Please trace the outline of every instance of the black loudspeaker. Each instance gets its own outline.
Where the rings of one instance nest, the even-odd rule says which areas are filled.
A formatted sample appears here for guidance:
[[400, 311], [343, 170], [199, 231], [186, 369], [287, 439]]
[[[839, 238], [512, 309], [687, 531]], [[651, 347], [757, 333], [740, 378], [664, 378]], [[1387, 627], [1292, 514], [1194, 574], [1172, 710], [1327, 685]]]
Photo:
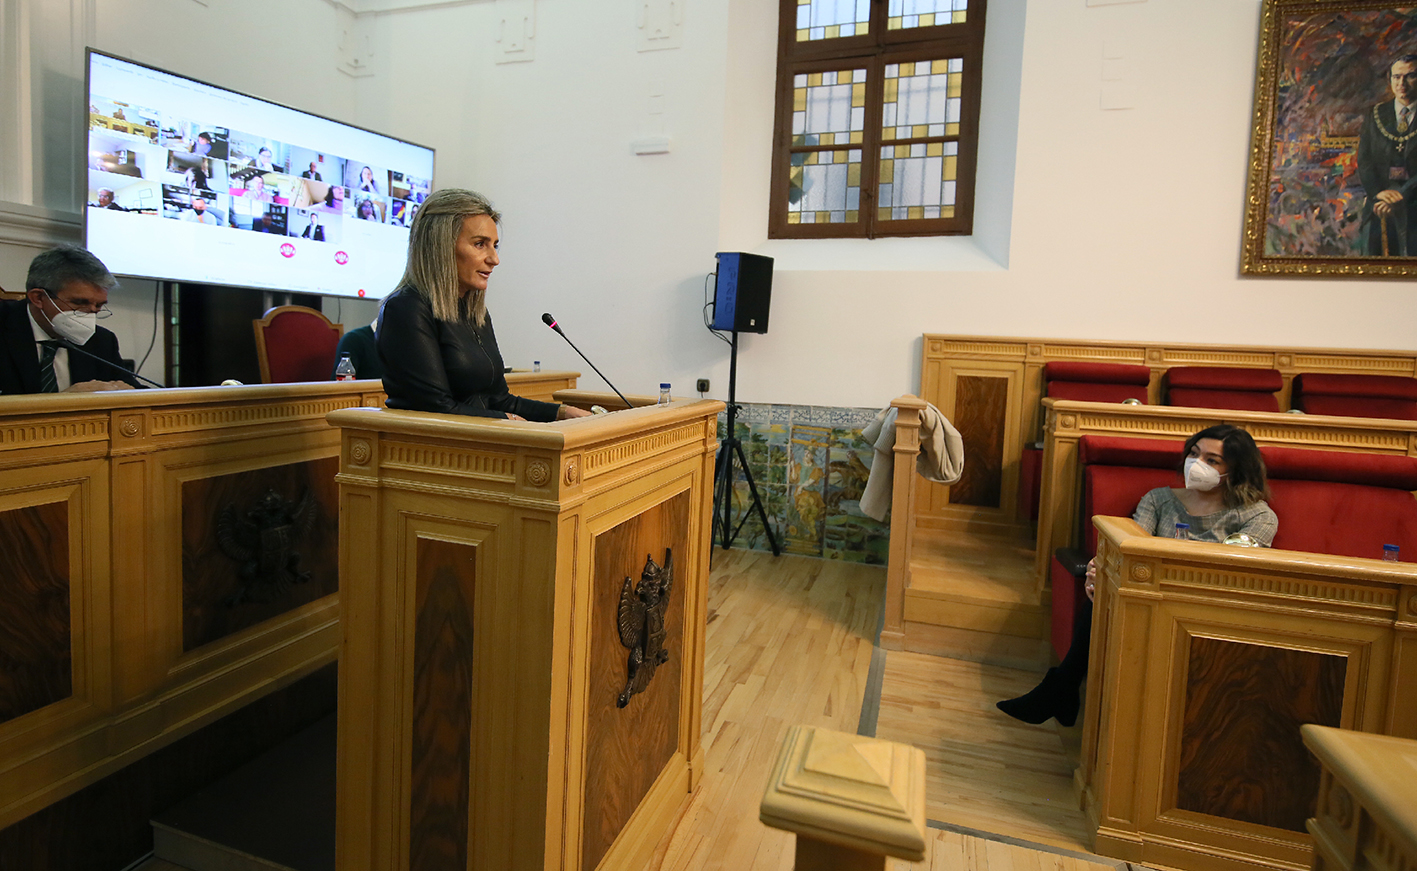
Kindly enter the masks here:
[[741, 252], [721, 252], [717, 255], [718, 265], [714, 299], [713, 329], [761, 334], [767, 333], [773, 270], [773, 258]]

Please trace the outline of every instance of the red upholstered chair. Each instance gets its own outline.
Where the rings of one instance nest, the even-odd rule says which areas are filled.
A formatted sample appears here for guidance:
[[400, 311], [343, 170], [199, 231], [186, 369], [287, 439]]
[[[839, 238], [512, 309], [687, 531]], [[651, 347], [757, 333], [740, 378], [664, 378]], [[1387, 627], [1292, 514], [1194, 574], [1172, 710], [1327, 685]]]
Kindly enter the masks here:
[[1079, 464], [1082, 468], [1083, 482], [1082, 509], [1079, 513], [1082, 525], [1082, 548], [1060, 548], [1053, 557], [1050, 570], [1052, 646], [1060, 659], [1064, 657], [1071, 643], [1076, 610], [1085, 599], [1083, 587], [1086, 564], [1096, 552], [1096, 529], [1091, 519], [1096, 514], [1130, 517], [1143, 496], [1153, 488], [1180, 484], [1179, 467], [1184, 441], [1117, 437], [1084, 436], [1079, 439]]
[[1136, 399], [1145, 404], [1148, 398], [1147, 389], [1150, 379], [1150, 370], [1147, 366], [1093, 362], [1055, 361], [1044, 365], [1045, 396], [1059, 399], [1104, 402], [1119, 402], [1129, 399]]
[[1399, 376], [1365, 375], [1340, 375], [1317, 373], [1304, 373], [1295, 377], [1293, 384], [1293, 407], [1314, 414], [1411, 420], [1417, 420], [1417, 379]]
[[263, 383], [284, 383], [308, 381], [329, 381], [334, 368], [336, 348], [343, 332], [342, 325], [333, 323], [319, 311], [303, 306], [280, 306], [268, 310], [262, 318], [252, 321]]
[[1272, 495], [1270, 502], [1281, 522], [1273, 544], [1274, 548], [1373, 559], [1381, 558], [1383, 544], [1399, 544], [1403, 561], [1417, 559], [1417, 502], [1411, 491], [1417, 490], [1417, 458], [1338, 451], [1324, 451], [1262, 446]]
[[1174, 367], [1166, 371], [1167, 405], [1254, 411], [1276, 412], [1281, 411], [1276, 393], [1283, 387], [1282, 375], [1276, 370], [1233, 367]]

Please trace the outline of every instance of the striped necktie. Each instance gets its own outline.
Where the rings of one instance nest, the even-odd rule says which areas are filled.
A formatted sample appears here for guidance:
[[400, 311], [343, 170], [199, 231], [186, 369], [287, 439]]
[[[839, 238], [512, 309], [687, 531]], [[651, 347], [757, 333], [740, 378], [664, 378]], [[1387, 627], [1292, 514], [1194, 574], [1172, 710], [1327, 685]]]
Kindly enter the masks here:
[[57, 393], [57, 378], [54, 368], [53, 362], [60, 345], [57, 341], [45, 340], [40, 342], [41, 352], [39, 363], [40, 370], [41, 393]]
[[1407, 107], [1399, 112], [1398, 128], [1399, 132], [1406, 132], [1409, 128], [1413, 112], [1412, 107]]

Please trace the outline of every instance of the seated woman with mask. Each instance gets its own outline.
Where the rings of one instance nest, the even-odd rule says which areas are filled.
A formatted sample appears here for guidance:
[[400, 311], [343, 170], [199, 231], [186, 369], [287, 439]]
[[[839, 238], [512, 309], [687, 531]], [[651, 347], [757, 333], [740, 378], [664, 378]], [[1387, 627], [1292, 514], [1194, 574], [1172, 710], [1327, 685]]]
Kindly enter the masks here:
[[407, 267], [398, 289], [383, 302], [375, 337], [384, 372], [383, 383], [389, 408], [521, 420], [548, 421], [589, 415], [586, 411], [566, 405], [529, 400], [510, 394], [485, 299], [492, 270], [499, 264], [497, 224], [501, 217], [483, 196], [468, 190], [446, 189], [433, 194], [422, 207], [411, 227]]
[[[1185, 480], [1185, 488], [1156, 487], [1143, 496], [1132, 518], [1152, 535], [1173, 536], [1181, 523], [1188, 524], [1187, 539], [1219, 543], [1240, 532], [1268, 548], [1278, 529], [1277, 517], [1265, 501], [1269, 497], [1264, 461], [1253, 439], [1246, 431], [1230, 425], [1215, 425], [1192, 435], [1185, 443], [1181, 470]], [[1049, 670], [1040, 684], [1024, 696], [999, 702], [996, 706], [1011, 717], [1036, 725], [1055, 717], [1064, 727], [1074, 725], [1079, 707], [1079, 688], [1087, 674], [1092, 603], [1095, 592], [1096, 558], [1088, 563], [1084, 589], [1089, 600], [1078, 607], [1070, 649], [1060, 664]]]

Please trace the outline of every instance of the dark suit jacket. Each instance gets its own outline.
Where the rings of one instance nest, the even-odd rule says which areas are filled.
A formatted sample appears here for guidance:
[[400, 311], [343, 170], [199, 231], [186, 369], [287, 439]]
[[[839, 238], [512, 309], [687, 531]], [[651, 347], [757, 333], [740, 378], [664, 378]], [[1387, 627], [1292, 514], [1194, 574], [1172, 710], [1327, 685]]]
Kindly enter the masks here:
[[301, 173], [301, 177], [307, 179], [318, 181], [322, 181], [321, 174], [317, 171], [314, 172], [307, 170]]
[[[0, 300], [0, 395], [41, 393], [39, 360], [25, 300]], [[93, 380], [122, 380], [139, 387], [138, 382], [130, 374], [124, 377], [116, 334], [99, 326], [94, 336], [81, 348], [112, 363], [113, 367], [71, 351], [68, 356], [72, 384]]]
[[1367, 254], [1381, 255], [1381, 222], [1372, 212], [1378, 193], [1391, 189], [1403, 194], [1404, 202], [1393, 210], [1388, 222], [1390, 256], [1417, 256], [1417, 134], [1417, 128], [1403, 133], [1398, 133], [1396, 114], [1392, 99], [1373, 107], [1365, 117], [1360, 133], [1357, 161], [1360, 180], [1367, 195], [1363, 210], [1364, 248]]
[[[315, 241], [324, 241], [324, 229], [323, 225], [318, 225], [313, 228], [307, 226], [302, 236], [305, 238], [311, 238]], [[313, 230], [313, 238], [312, 236], [312, 228]]]

